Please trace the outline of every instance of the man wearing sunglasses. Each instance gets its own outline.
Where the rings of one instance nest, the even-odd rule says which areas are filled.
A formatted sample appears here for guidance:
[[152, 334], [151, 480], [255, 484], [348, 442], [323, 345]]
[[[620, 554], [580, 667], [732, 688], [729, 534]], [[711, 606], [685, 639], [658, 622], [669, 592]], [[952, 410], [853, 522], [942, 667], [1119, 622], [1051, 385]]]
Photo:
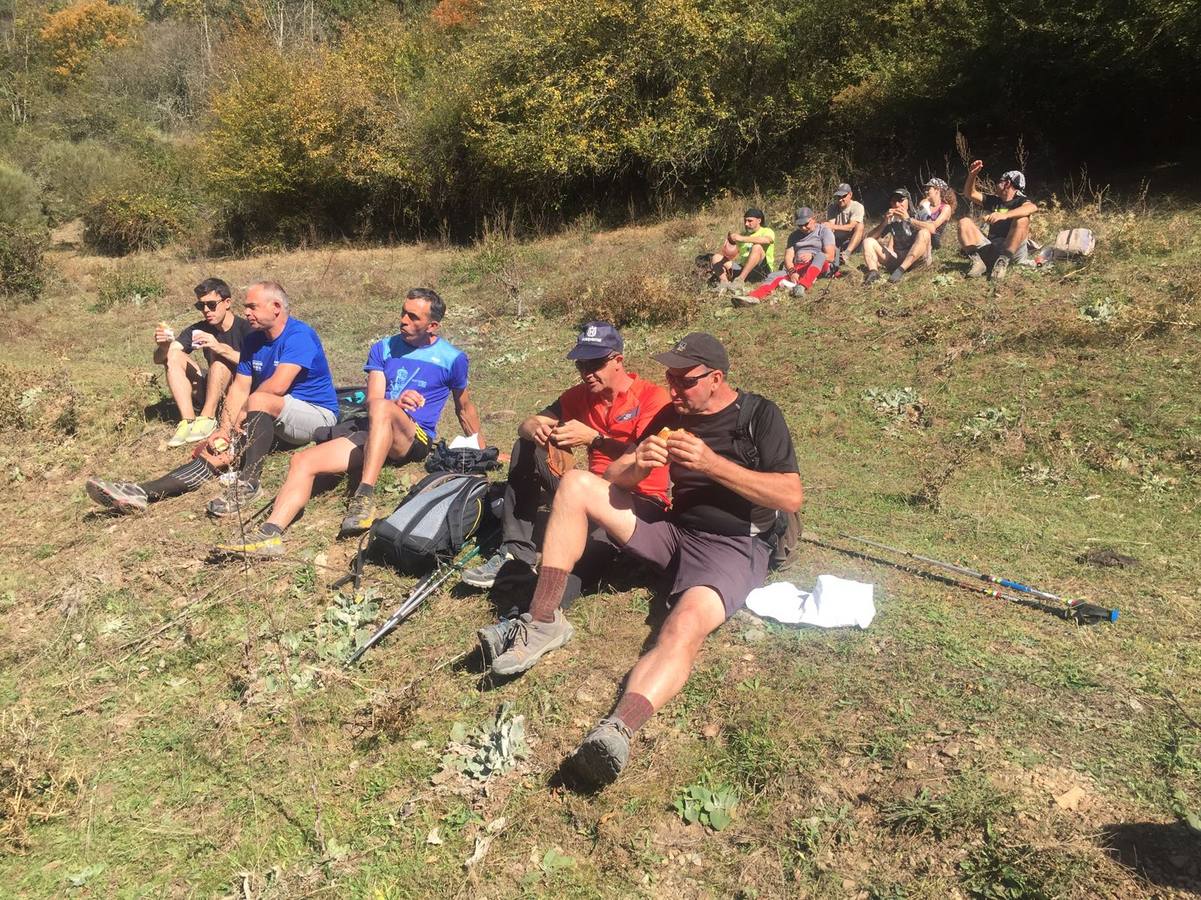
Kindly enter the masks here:
[[[159, 323], [155, 331], [154, 363], [164, 366], [167, 383], [182, 420], [166, 446], [174, 447], [208, 438], [217, 428], [217, 410], [232, 380], [233, 373], [239, 362], [243, 340], [251, 331], [249, 322], [233, 313], [231, 291], [227, 283], [219, 278], [209, 278], [194, 287], [196, 299], [194, 306], [202, 315], [202, 319], [183, 330], [177, 337], [165, 323]], [[190, 355], [197, 349], [201, 350], [207, 363], [207, 372], [203, 372]], [[195, 413], [195, 405], [202, 399], [199, 417]]]
[[[614, 710], [593, 729], [567, 762], [569, 771], [583, 786], [598, 787], [613, 781], [628, 760], [631, 735], [684, 686], [704, 638], [744, 605], [749, 592], [764, 583], [770, 550], [765, 537], [773, 532], [778, 510], [792, 514], [800, 508], [803, 493], [791, 437], [780, 409], [764, 397], [753, 400], [728, 384], [729, 359], [725, 347], [712, 335], [692, 332], [655, 359], [666, 366], [671, 403], [645, 427], [638, 441], [610, 465], [603, 479], [591, 472], [573, 471], [563, 476], [547, 528], [538, 580], [529, 612], [521, 617], [506, 651], [493, 660], [492, 672], [499, 675], [517, 675], [569, 640], [573, 632], [559, 608], [568, 574], [582, 552], [590, 525], [600, 525], [625, 552], [671, 572], [670, 610], [651, 647], [633, 666]], [[671, 510], [661, 517], [646, 514], [632, 502], [630, 491], [660, 468], [669, 470], [673, 487]], [[753, 408], [743, 425], [742, 405], [748, 402]]]
[[[535, 521], [539, 508], [552, 498], [566, 469], [572, 469], [571, 452], [580, 447], [587, 449], [587, 470], [601, 477], [615, 458], [620, 456], [670, 400], [666, 390], [625, 369], [623, 337], [609, 322], [587, 322], [566, 358], [574, 362], [581, 380], [538, 413], [522, 421], [511, 457], [505, 495], [503, 538], [497, 553], [485, 563], [462, 573], [464, 583], [490, 589], [499, 578], [532, 576], [538, 552], [534, 542]], [[582, 592], [584, 583], [593, 580], [609, 567], [618, 550], [600, 527], [592, 529], [581, 559], [571, 571], [562, 604], [566, 608]], [[667, 506], [668, 470], [659, 467], [632, 489], [632, 504], [653, 514]], [[479, 631], [486, 662], [506, 649], [504, 642], [517, 619], [508, 617]]]

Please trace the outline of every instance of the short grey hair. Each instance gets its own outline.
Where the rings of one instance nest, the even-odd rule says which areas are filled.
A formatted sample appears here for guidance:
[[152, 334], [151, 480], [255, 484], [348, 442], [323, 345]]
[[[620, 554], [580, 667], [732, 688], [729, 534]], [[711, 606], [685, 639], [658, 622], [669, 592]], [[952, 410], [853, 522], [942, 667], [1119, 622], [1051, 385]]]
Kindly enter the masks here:
[[270, 298], [279, 302], [283, 310], [288, 311], [290, 307], [290, 299], [286, 291], [278, 282], [272, 280], [264, 279], [253, 282], [247, 289], [248, 293], [251, 289], [258, 288]]

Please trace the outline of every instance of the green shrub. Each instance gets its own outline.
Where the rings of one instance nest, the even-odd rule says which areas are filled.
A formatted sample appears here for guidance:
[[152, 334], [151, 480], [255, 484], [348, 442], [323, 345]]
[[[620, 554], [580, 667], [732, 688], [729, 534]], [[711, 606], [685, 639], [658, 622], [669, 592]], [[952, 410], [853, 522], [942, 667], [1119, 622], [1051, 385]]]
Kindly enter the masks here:
[[51, 221], [57, 223], [68, 221], [81, 215], [87, 207], [89, 198], [117, 189], [120, 185], [133, 183], [138, 176], [139, 166], [134, 160], [120, 155], [98, 141], [89, 139], [78, 143], [67, 141], [49, 141], [41, 147], [33, 166], [33, 171], [42, 191], [42, 202]]
[[28, 227], [42, 224], [43, 219], [37, 183], [22, 171], [0, 163], [0, 198], [4, 198], [0, 205], [0, 225]]
[[120, 191], [112, 192], [105, 191], [93, 198], [84, 211], [85, 241], [99, 252], [114, 255], [124, 255], [136, 251], [157, 249], [189, 234], [195, 222], [195, 212], [184, 203], [169, 195]]
[[48, 235], [44, 229], [16, 227], [0, 223], [0, 296], [26, 302], [36, 299], [43, 289], [46, 274], [45, 251], [48, 245]]
[[668, 276], [636, 275], [599, 281], [591, 280], [558, 287], [547, 294], [541, 303], [543, 312], [550, 315], [567, 316], [578, 322], [597, 320], [609, 321], [620, 327], [632, 324], [664, 325], [686, 323], [696, 316], [701, 304], [701, 298], [697, 293]]
[[140, 307], [149, 301], [163, 296], [166, 292], [166, 285], [157, 272], [141, 264], [129, 264], [115, 267], [104, 274], [98, 281], [98, 300], [92, 307], [93, 311], [102, 312], [118, 305], [127, 304]]

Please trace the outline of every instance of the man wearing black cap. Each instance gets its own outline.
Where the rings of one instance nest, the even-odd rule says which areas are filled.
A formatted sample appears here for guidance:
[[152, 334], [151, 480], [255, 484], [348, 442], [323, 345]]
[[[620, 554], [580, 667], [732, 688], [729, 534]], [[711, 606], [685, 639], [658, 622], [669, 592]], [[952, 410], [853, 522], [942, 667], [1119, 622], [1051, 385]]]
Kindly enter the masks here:
[[[684, 686], [704, 638], [741, 607], [750, 591], [764, 583], [770, 548], [764, 536], [773, 534], [778, 512], [795, 513], [804, 498], [791, 438], [780, 410], [769, 400], [732, 389], [726, 378], [730, 363], [724, 346], [712, 335], [692, 332], [655, 359], [664, 364], [672, 403], [650, 422], [637, 441], [610, 466], [604, 479], [582, 471], [567, 472], [556, 494], [533, 601], [507, 651], [493, 661], [492, 672], [508, 676], [526, 671], [548, 652], [566, 643], [572, 632], [558, 607], [568, 573], [582, 552], [590, 523], [601, 526], [628, 553], [671, 572], [670, 610], [650, 650], [639, 659], [628, 676], [616, 708], [593, 729], [568, 761], [570, 770], [584, 786], [601, 786], [613, 780], [627, 762], [632, 734]], [[632, 505], [629, 491], [658, 469], [669, 469], [673, 486], [671, 508], [665, 516], [647, 516]]]
[[889, 281], [894, 284], [899, 282], [910, 268], [931, 262], [931, 233], [915, 224], [910, 193], [904, 188], [898, 188], [890, 194], [889, 208], [883, 219], [864, 239], [864, 255], [867, 271], [863, 284], [868, 285], [875, 283], [879, 278], [879, 269], [882, 265], [890, 274]]
[[977, 178], [984, 165], [982, 160], [975, 160], [970, 164], [962, 193], [985, 209], [983, 220], [990, 227], [987, 238], [969, 215], [958, 219], [958, 235], [961, 248], [971, 263], [967, 277], [979, 277], [991, 271], [992, 280], [1003, 280], [1011, 262], [1022, 262], [1026, 257], [1030, 218], [1039, 209], [1024, 193], [1026, 186], [1023, 173], [1014, 169], [1003, 174], [997, 183], [997, 194], [984, 195], [977, 186]]
[[[490, 589], [503, 569], [532, 573], [537, 553], [534, 541], [535, 520], [538, 510], [555, 491], [564, 472], [572, 467], [571, 452], [578, 447], [587, 448], [588, 470], [600, 477], [670, 400], [666, 390], [625, 369], [623, 337], [611, 323], [597, 321], [586, 324], [566, 359], [574, 361], [581, 381], [540, 412], [521, 422], [511, 456], [504, 506], [503, 539], [497, 553], [486, 562], [463, 573], [464, 583]], [[602, 530], [595, 528], [581, 562], [570, 575], [565, 603], [581, 593], [582, 579], [598, 574], [612, 559], [615, 549]], [[669, 483], [666, 469], [657, 469], [633, 489], [634, 503], [661, 510], [666, 506]], [[479, 631], [487, 662], [504, 649], [510, 618]]]
[[841, 255], [840, 262], [844, 264], [860, 245], [863, 239], [865, 228], [865, 211], [863, 205], [855, 199], [850, 185], [842, 182], [836, 189], [833, 202], [827, 207], [825, 224], [833, 231], [836, 243]]
[[759, 282], [768, 277], [775, 267], [775, 231], [764, 225], [765, 213], [759, 208], [748, 208], [744, 215], [744, 233], [729, 232], [720, 252], [710, 255], [708, 261], [711, 272], [716, 278], [719, 289], [741, 290], [749, 282]]

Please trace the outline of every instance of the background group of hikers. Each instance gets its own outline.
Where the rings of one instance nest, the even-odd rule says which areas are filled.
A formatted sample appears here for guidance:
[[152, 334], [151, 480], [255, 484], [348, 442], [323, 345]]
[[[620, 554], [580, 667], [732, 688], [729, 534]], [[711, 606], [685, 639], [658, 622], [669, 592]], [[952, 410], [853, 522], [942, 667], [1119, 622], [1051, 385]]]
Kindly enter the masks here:
[[[865, 286], [879, 281], [883, 269], [891, 283], [899, 283], [908, 271], [930, 264], [933, 252], [940, 247], [944, 230], [958, 213], [958, 196], [943, 179], [931, 178], [924, 184], [924, 197], [916, 204], [907, 188], [894, 189], [881, 222], [866, 231], [865, 211], [848, 183], [839, 184], [823, 219], [807, 205], [797, 210], [794, 220], [796, 228], [787, 239], [782, 268], [776, 267], [776, 236], [759, 207], [745, 211], [742, 232], [729, 232], [719, 251], [697, 257], [698, 264], [716, 289], [735, 291], [735, 306], [757, 305], [778, 289], [788, 290], [794, 298], [803, 295], [819, 277], [840, 277], [854, 252], [863, 252]], [[983, 207], [987, 236], [968, 214], [955, 219], [960, 250], [970, 261], [967, 277], [989, 276], [996, 281], [1005, 278], [1010, 264], [1026, 261], [1030, 219], [1038, 206], [1027, 198], [1025, 176], [1018, 169], [1005, 172], [997, 181], [995, 193], [982, 193], [977, 182], [984, 163], [977, 159], [970, 164], [962, 192], [970, 201]]]
[[[653, 358], [665, 367], [664, 387], [625, 369], [623, 335], [609, 322], [589, 322], [567, 354], [579, 381], [519, 425], [504, 491], [502, 543], [493, 557], [463, 574], [466, 583], [487, 588], [507, 573], [528, 580], [533, 588], [525, 611], [517, 607], [477, 632], [483, 660], [495, 677], [515, 677], [572, 639], [574, 630], [562, 611], [621, 554], [666, 573], [668, 610], [649, 649], [635, 662], [615, 705], [566, 760], [565, 773], [583, 788], [598, 788], [613, 781], [628, 761], [632, 735], [684, 686], [704, 639], [745, 604], [747, 594], [763, 584], [780, 523], [798, 511], [804, 498], [793, 443], [782, 413], [772, 401], [731, 387], [729, 353], [717, 337], [695, 331]], [[462, 432], [484, 449], [478, 409], [469, 395], [467, 355], [439, 334], [446, 305], [434, 290], [414, 287], [403, 300], [399, 333], [373, 343], [366, 358], [365, 413], [340, 418], [339, 401], [321, 339], [309, 325], [291, 316], [289, 295], [274, 281], [257, 281], [246, 290], [243, 320], [232, 311], [232, 291], [224, 281], [209, 278], [194, 288], [202, 319], [177, 335], [163, 322], [155, 330], [155, 360], [163, 365], [182, 420], [168, 445], [195, 444], [191, 460], [160, 477], [142, 483], [89, 479], [86, 492], [97, 502], [120, 513], [145, 509], [149, 503], [190, 492], [220, 475], [226, 489], [206, 506], [213, 517], [237, 515], [240, 533], [215, 551], [240, 557], [274, 557], [285, 553], [284, 531], [305, 508], [318, 476], [360, 473], [338, 536], [356, 536], [370, 530], [377, 517], [375, 486], [384, 466], [421, 461], [430, 453], [444, 405], [452, 399]], [[273, 446], [292, 450], [288, 472], [263, 524], [246, 533], [246, 506], [260, 496], [262, 463]], [[551, 506], [540, 549], [535, 543], [535, 518], [548, 500]], [[584, 447], [588, 468], [575, 469], [571, 453]], [[204, 372], [190, 356], [199, 349], [208, 364]]]

